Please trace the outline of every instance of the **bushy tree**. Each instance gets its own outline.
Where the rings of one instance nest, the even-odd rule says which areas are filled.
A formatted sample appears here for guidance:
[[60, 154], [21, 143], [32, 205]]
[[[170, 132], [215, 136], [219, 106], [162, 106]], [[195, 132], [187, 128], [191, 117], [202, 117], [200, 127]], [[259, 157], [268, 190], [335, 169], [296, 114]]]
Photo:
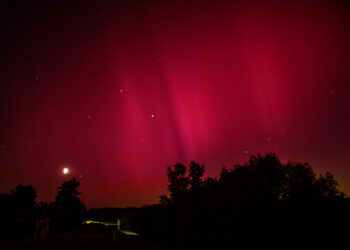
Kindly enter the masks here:
[[322, 173], [316, 181], [316, 187], [318, 190], [320, 197], [325, 200], [335, 200], [344, 199], [345, 195], [344, 193], [339, 190], [339, 186], [337, 181], [335, 180], [333, 175], [331, 173], [327, 172], [323, 175]]
[[189, 184], [191, 188], [199, 188], [203, 181], [202, 179], [205, 171], [205, 167], [203, 164], [202, 166], [199, 164], [193, 161], [191, 161], [188, 172], [189, 180]]
[[168, 182], [168, 189], [170, 197], [169, 199], [166, 195], [160, 196], [161, 203], [166, 204], [181, 197], [184, 197], [187, 191], [196, 189], [200, 187], [203, 183], [203, 175], [205, 171], [205, 167], [203, 164], [202, 166], [194, 161], [191, 161], [188, 169], [184, 164], [177, 163], [172, 166], [168, 166], [167, 170]]
[[32, 185], [25, 185], [19, 184], [11, 190], [10, 194], [1, 194], [0, 197], [0, 219], [1, 223], [0, 228], [0, 232], [2, 236], [0, 240], [0, 243], [7, 241], [16, 240], [27, 237], [33, 234], [34, 230], [36, 215], [35, 207], [36, 205], [36, 199], [37, 195], [35, 190]]
[[37, 195], [35, 190], [32, 185], [25, 186], [21, 184], [20, 184], [11, 190], [11, 196], [17, 211], [21, 213], [27, 213], [28, 211], [31, 212], [34, 208], [36, 204], [36, 199]]
[[176, 163], [173, 167], [169, 166], [167, 169], [168, 183], [169, 181], [168, 190], [171, 198], [174, 199], [178, 198], [179, 196], [183, 195], [188, 188], [189, 184], [189, 180], [187, 176], [186, 175], [187, 170], [186, 166], [180, 163]]

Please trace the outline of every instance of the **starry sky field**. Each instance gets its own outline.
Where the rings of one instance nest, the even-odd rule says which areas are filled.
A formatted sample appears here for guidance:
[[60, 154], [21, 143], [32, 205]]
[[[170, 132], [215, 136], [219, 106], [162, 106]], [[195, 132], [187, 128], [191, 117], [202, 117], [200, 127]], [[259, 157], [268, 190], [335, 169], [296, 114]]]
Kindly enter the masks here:
[[[157, 202], [160, 195], [166, 193], [166, 167], [177, 162], [189, 163], [192, 159], [205, 165], [209, 176], [217, 176], [223, 165], [229, 166], [246, 161], [250, 154], [276, 152], [283, 161], [309, 162], [318, 174], [329, 170], [341, 184], [341, 188], [350, 196], [350, 5], [343, 1], [106, 1], [4, 1], [0, 5], [0, 192], [7, 192], [19, 183], [35, 185], [40, 200], [49, 201], [54, 199], [58, 184], [74, 176], [81, 182], [82, 200], [90, 207], [143, 205]], [[61, 172], [66, 166], [71, 170], [66, 176]]]

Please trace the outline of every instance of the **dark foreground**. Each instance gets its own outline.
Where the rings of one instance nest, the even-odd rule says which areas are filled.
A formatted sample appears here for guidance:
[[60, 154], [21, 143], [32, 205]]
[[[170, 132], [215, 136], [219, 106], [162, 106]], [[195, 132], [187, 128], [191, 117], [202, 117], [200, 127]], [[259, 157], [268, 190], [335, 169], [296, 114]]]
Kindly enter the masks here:
[[113, 241], [113, 228], [102, 225], [91, 224], [89, 225], [84, 225], [80, 228], [72, 231], [59, 234], [51, 235], [46, 242], [34, 242], [32, 237], [20, 241], [7, 244], [1, 247], [1, 249], [113, 249], [128, 250], [145, 249], [143, 250], [152, 249], [158, 249], [158, 247], [146, 240], [140, 237], [127, 235], [120, 232], [116, 234], [116, 242]]

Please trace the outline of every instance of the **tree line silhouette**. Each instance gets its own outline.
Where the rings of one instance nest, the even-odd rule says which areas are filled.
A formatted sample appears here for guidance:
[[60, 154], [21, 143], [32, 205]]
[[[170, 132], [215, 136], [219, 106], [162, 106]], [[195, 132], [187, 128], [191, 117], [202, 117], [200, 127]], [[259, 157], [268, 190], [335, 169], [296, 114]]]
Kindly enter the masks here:
[[25, 186], [21, 184], [12, 189], [10, 194], [0, 194], [0, 200], [1, 204], [0, 209], [1, 228], [0, 230], [1, 238], [0, 243], [18, 240], [34, 235], [36, 228], [41, 220], [50, 220], [50, 232], [54, 233], [80, 226], [83, 219], [86, 213], [85, 205], [80, 201], [79, 197], [80, 193], [77, 189], [80, 184], [74, 177], [73, 179], [62, 183], [62, 185], [58, 186], [58, 191], [54, 202], [49, 203], [41, 202], [37, 203], [36, 200], [37, 195], [35, 190], [32, 185]]
[[179, 162], [167, 168], [169, 194], [160, 197], [161, 204], [144, 208], [143, 213], [139, 213], [135, 220], [141, 233], [158, 242], [168, 249], [317, 249], [334, 249], [345, 241], [349, 230], [340, 228], [347, 228], [350, 221], [350, 202], [340, 190], [337, 182], [329, 172], [317, 176], [308, 163], [297, 163], [289, 162], [284, 165], [274, 153], [263, 155], [252, 155], [247, 163], [235, 165], [232, 169], [223, 168], [218, 178], [204, 177], [205, 167], [195, 162], [191, 162], [188, 168]]
[[309, 249], [335, 249], [346, 242], [348, 230], [350, 219], [350, 200], [340, 191], [338, 183], [329, 172], [317, 175], [308, 163], [281, 162], [275, 153], [252, 155], [246, 163], [236, 165], [229, 169], [223, 166], [219, 177], [205, 177], [205, 166], [192, 161], [189, 166], [179, 163], [167, 167], [168, 187], [168, 194], [160, 196], [159, 204], [140, 207], [91, 209], [87, 212], [84, 204], [79, 199], [79, 182], [75, 179], [64, 182], [59, 186], [55, 201], [51, 203], [35, 203], [36, 193], [32, 186], [17, 185], [9, 194], [1, 194], [1, 234], [13, 240], [32, 235], [36, 220], [50, 218], [51, 225], [50, 234], [81, 226], [82, 219], [90, 219], [102, 221], [112, 221], [121, 220], [122, 228], [138, 232], [140, 236], [156, 243], [159, 249]]

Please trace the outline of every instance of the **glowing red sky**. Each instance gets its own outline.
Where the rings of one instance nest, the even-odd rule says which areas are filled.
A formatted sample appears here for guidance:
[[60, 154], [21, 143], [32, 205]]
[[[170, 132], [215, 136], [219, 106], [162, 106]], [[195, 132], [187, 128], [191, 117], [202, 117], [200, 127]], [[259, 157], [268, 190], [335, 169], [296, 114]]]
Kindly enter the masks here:
[[176, 162], [188, 163], [192, 159], [206, 165], [208, 175], [217, 176], [223, 165], [229, 166], [247, 160], [249, 155], [255, 153], [276, 152], [283, 161], [291, 160], [311, 163], [316, 173], [331, 171], [340, 182], [343, 190], [350, 194], [350, 72], [350, 33], [349, 6], [331, 1], [234, 1], [183, 1], [118, 4], [111, 2], [83, 1], [84, 6], [71, 3], [19, 4], [1, 1], [0, 62], [0, 169], [0, 192], [7, 192], [18, 183], [33, 184], [42, 200], [49, 201], [54, 199], [58, 186], [65, 178], [61, 172], [64, 166], [72, 168], [69, 177], [76, 176], [81, 183], [82, 198], [89, 207], [140, 205], [158, 201], [158, 197], [166, 192], [166, 167]]

